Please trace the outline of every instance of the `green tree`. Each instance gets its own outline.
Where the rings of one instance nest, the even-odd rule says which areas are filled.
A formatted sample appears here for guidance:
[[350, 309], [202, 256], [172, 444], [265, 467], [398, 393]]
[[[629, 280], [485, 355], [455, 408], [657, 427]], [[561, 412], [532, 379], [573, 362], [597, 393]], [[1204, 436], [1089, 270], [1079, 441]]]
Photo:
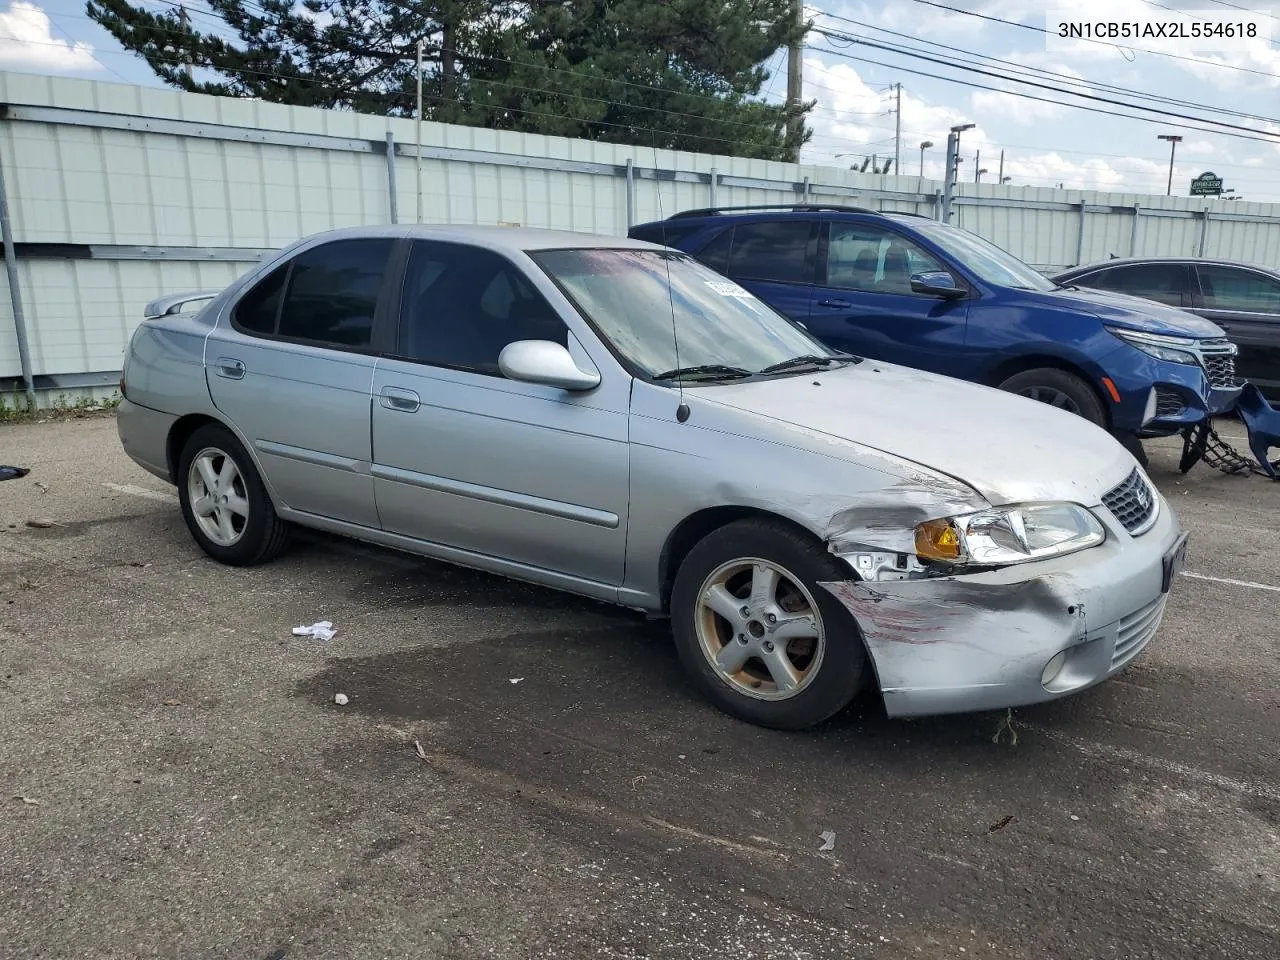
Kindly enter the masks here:
[[762, 65], [796, 35], [790, 0], [437, 0], [406, 3], [358, 0], [205, 0], [208, 9], [185, 12], [176, 1], [160, 12], [120, 0], [87, 0], [86, 11], [128, 49], [140, 54], [163, 81], [187, 91], [398, 116], [412, 116], [416, 102], [415, 47], [419, 37], [424, 43], [423, 115], [439, 121], [675, 149], [777, 159], [789, 159], [801, 143], [787, 141], [785, 109], [758, 97], [769, 75]]

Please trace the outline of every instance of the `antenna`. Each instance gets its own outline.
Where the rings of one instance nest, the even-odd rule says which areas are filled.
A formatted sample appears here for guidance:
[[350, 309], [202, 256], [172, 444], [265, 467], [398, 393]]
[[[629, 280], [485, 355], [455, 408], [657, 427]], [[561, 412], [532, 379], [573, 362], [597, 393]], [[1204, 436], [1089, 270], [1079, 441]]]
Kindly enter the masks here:
[[[664, 248], [668, 247], [667, 240], [667, 223], [663, 208], [661, 193], [661, 179], [657, 174], [659, 167], [658, 151], [655, 132], [651, 128], [650, 136], [654, 162], [654, 179]], [[667, 276], [668, 298], [672, 325], [675, 360], [675, 370], [680, 368], [678, 333], [674, 304], [674, 297], [670, 272], [670, 261], [668, 253], [663, 253], [663, 261]], [[676, 415], [678, 422], [683, 423], [689, 419], [690, 411], [684, 400], [682, 379], [677, 375], [676, 382], [679, 399]]]

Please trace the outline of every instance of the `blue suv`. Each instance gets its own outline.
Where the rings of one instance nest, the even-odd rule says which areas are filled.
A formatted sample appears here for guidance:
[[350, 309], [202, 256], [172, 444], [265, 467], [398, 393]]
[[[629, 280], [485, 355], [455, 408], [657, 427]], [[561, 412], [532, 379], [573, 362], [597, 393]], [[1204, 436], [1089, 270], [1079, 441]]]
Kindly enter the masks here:
[[1241, 391], [1234, 372], [1236, 347], [1213, 322], [1153, 301], [1056, 284], [1005, 251], [967, 231], [919, 215], [879, 212], [844, 206], [790, 205], [783, 207], [728, 207], [684, 211], [666, 220], [633, 227], [629, 236], [681, 249], [729, 277], [836, 349], [997, 387], [1072, 411], [1111, 431], [1141, 458], [1139, 438], [1174, 434], [1233, 407]]

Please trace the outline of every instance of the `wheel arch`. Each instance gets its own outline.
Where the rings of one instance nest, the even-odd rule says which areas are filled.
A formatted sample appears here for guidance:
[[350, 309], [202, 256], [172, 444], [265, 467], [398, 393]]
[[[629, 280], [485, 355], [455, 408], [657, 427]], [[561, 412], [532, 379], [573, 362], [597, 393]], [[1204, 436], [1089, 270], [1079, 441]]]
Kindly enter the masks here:
[[670, 600], [676, 574], [684, 560], [697, 543], [716, 530], [742, 519], [759, 519], [777, 523], [810, 539], [819, 547], [824, 546], [820, 537], [804, 525], [773, 511], [742, 505], [720, 505], [699, 510], [684, 518], [668, 535], [659, 556], [659, 584], [661, 609], [664, 614], [670, 613]]
[[203, 412], [183, 415], [176, 420], [170, 428], [166, 441], [166, 463], [172, 482], [176, 485], [184, 482], [178, 475], [178, 463], [184, 446], [197, 429], [206, 425], [214, 425], [229, 431], [243, 447], [273, 502], [278, 507], [288, 508], [279, 499], [270, 477], [265, 469], [254, 446], [234, 424], [223, 418]]
[[1087, 385], [1097, 398], [1106, 417], [1109, 430], [1113, 424], [1112, 399], [1104, 394], [1098, 384], [1098, 376], [1088, 370], [1084, 364], [1070, 358], [1048, 353], [1030, 353], [1008, 358], [991, 368], [983, 379], [985, 385], [996, 388], [1013, 376], [1033, 369], [1050, 368], [1074, 375]]

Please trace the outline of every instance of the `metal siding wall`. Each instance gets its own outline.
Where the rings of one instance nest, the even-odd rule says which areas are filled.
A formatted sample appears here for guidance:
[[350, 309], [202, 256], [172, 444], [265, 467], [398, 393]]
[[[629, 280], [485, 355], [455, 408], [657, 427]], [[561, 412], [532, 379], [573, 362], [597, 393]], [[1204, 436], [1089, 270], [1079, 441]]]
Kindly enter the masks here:
[[[390, 222], [386, 157], [380, 152], [390, 129], [401, 153], [395, 158], [398, 220], [409, 224], [417, 216], [413, 121], [186, 94], [160, 89], [0, 72], [0, 99], [11, 104], [100, 112], [126, 118], [154, 118], [311, 136], [352, 138], [357, 151], [215, 139], [145, 130], [12, 120], [0, 122], [0, 143], [17, 241], [158, 247], [277, 248], [308, 234], [339, 226]], [[709, 182], [687, 182], [688, 174], [720, 175], [716, 199], [721, 206], [802, 201], [801, 192], [781, 186], [811, 180], [810, 201], [937, 215], [930, 199], [942, 184], [916, 177], [860, 174], [856, 171], [423, 123], [423, 147], [484, 151], [512, 158], [545, 158], [608, 165], [599, 173], [427, 158], [423, 160], [423, 220], [429, 223], [512, 223], [620, 236], [626, 232], [626, 181], [611, 172], [631, 160], [635, 166], [634, 218], [639, 223], [711, 203]], [[1130, 255], [1196, 255], [1202, 221], [1148, 215], [1158, 209], [1254, 215], [1272, 222], [1209, 220], [1205, 254], [1280, 266], [1280, 205], [959, 183], [956, 196], [1016, 202], [1005, 207], [955, 203], [952, 222], [974, 231], [1046, 272], [1076, 263], [1081, 214], [1075, 209], [1035, 209], [1015, 201], [1142, 207], [1136, 250], [1131, 249], [1133, 214], [1128, 212], [1089, 212], [1085, 223], [1083, 261]], [[20, 274], [36, 374], [78, 373], [114, 369], [147, 301], [166, 291], [224, 286], [250, 266], [248, 251], [244, 262], [160, 260], [22, 260]], [[0, 306], [0, 377], [19, 373], [8, 291]], [[778, 182], [778, 188], [727, 186], [725, 177]], [[683, 179], [652, 179], [654, 169], [680, 171]], [[920, 198], [871, 195], [881, 193], [925, 194]]]

